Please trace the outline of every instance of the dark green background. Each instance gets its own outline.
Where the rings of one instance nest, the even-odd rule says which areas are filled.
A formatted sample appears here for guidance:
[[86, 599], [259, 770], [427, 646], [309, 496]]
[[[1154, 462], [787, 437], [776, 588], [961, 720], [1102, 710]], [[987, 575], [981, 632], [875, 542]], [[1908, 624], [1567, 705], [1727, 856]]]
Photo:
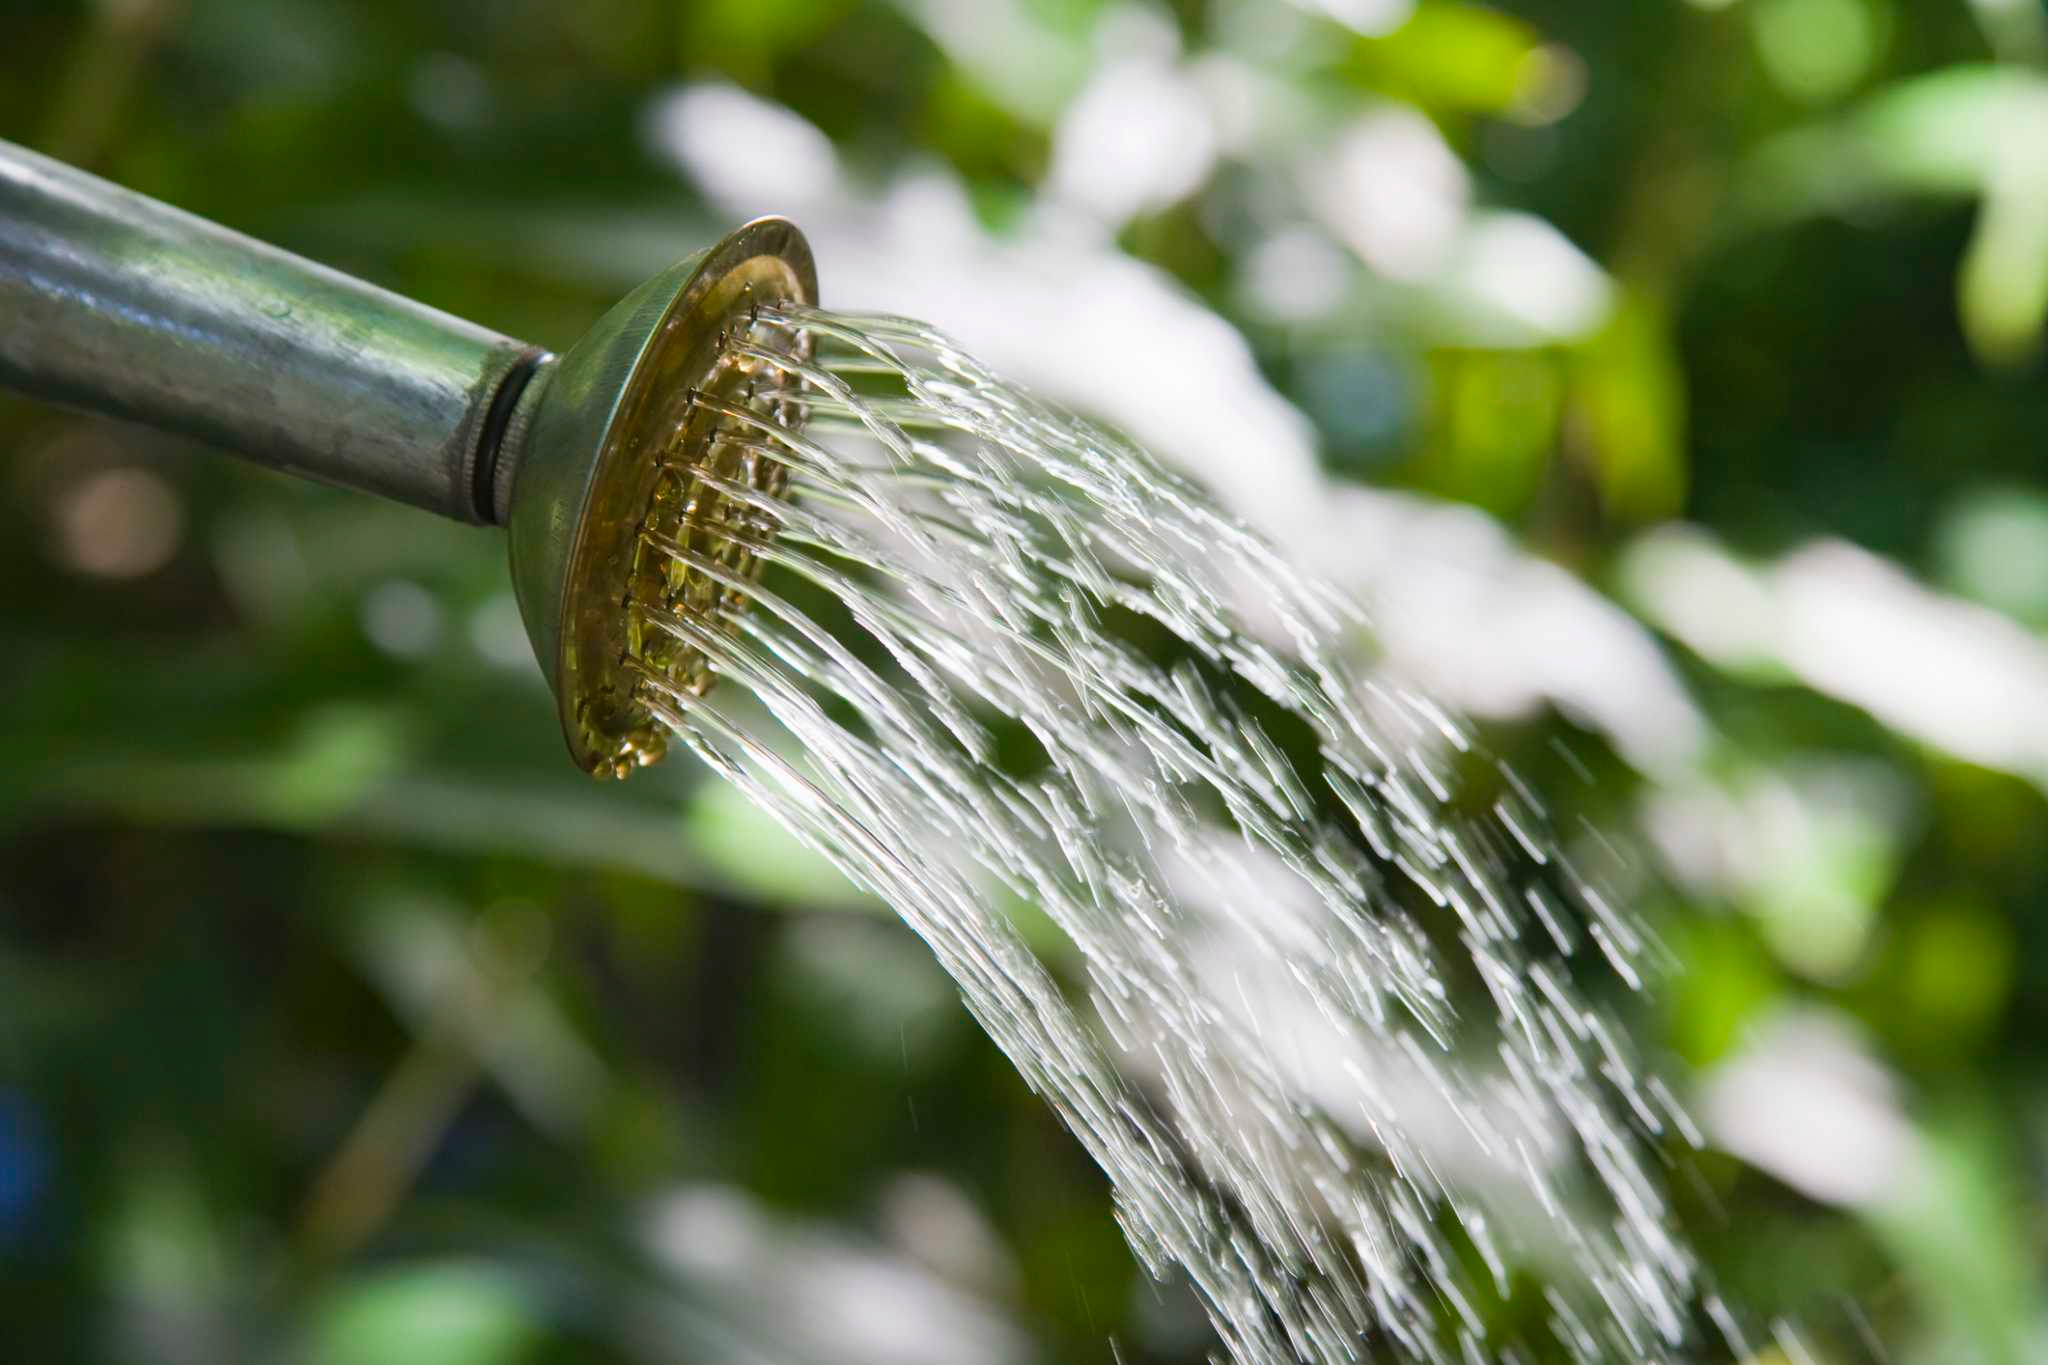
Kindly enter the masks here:
[[[511, 610], [499, 537], [225, 463], [182, 442], [9, 399], [0, 404], [0, 1347], [13, 1360], [643, 1361], [787, 1360], [805, 1255], [886, 1256], [970, 1298], [1043, 1361], [1196, 1361], [1209, 1347], [1185, 1293], [1146, 1287], [1113, 1226], [1105, 1184], [970, 1023], [918, 943], [681, 760], [616, 787], [571, 770]], [[1320, 426], [1328, 475], [1478, 503], [1528, 548], [1636, 608], [1630, 555], [1676, 518], [1767, 566], [1825, 537], [1852, 541], [1927, 583], [1945, 620], [1996, 609], [2048, 650], [2048, 381], [2038, 350], [2048, 272], [2047, 22], [2037, 7], [1945, 0], [1518, 0], [1491, 8], [1428, 0], [1392, 31], [1367, 38], [1304, 6], [1177, 0], [1143, 29], [1178, 36], [1178, 70], [1231, 62], [1299, 105], [1303, 147], [1373, 110], [1420, 110], [1467, 168], [1476, 204], [1541, 216], [1601, 267], [1613, 304], [1604, 325], [1503, 349], [1459, 332], [1426, 289], [1390, 291], [1349, 257], [1347, 292], [1318, 318], [1276, 321], [1241, 286], [1261, 230], [1308, 220], [1258, 158], [1226, 150], [1195, 189], [1112, 226], [1116, 240], [1242, 330], [1266, 379]], [[0, 135], [518, 336], [564, 345], [611, 302], [613, 251], [695, 247], [726, 224], [643, 135], [649, 103], [685, 82], [736, 82], [830, 134], [858, 198], [913, 172], [955, 176], [997, 240], [1042, 204], [1061, 114], [1128, 28], [1096, 0], [1022, 0], [1001, 7], [1073, 66], [1028, 72], [1059, 96], [1034, 110], [944, 40], [943, 5], [871, 0], [408, 0], [0, 0]], [[2047, 765], [1955, 754], [1768, 659], [1741, 666], [1661, 640], [1719, 737], [1692, 780], [1732, 801], [1785, 792], [1816, 823], [1715, 893], [1678, 881], [1646, 901], [1675, 965], [1640, 1008], [1644, 1039], [1681, 1078], [1712, 1073], [1789, 1008], [1848, 1032], [1889, 1073], [1933, 1184], [1851, 1208], [1829, 1206], [1714, 1152], [1682, 1176], [1698, 1242], [1735, 1301], [1804, 1320], [1817, 1360], [1995, 1361], [2048, 1356], [2041, 1187], [2047, 1136]], [[677, 1197], [731, 1201], [775, 1235], [750, 1292], [653, 1252], [646, 1230]], [[1491, 732], [1551, 792], [1573, 783], [1548, 741], [1567, 738], [1599, 784], [1570, 800], [1619, 825], [1657, 795], [1591, 732], [1550, 713]], [[1814, 905], [1852, 926], [1825, 966], [1793, 948]]]

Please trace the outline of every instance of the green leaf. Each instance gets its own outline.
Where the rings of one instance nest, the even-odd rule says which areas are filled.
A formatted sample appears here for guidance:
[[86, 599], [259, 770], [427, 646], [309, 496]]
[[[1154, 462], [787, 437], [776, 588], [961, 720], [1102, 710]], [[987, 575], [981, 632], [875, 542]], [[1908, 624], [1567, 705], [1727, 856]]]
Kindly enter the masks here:
[[1934, 1358], [2011, 1365], [2038, 1360], [2037, 1283], [2039, 1260], [2023, 1212], [2030, 1207], [2023, 1178], [1998, 1122], [1977, 1103], [1950, 1107], [1923, 1130], [1915, 1158], [1893, 1191], [1867, 1214], [1948, 1343]]
[[452, 1262], [403, 1267], [360, 1279], [335, 1291], [311, 1318], [307, 1356], [312, 1365], [382, 1365], [402, 1360], [434, 1365], [503, 1365], [523, 1358], [541, 1334], [528, 1308], [531, 1293], [506, 1274], [482, 1265]]
[[1683, 503], [1688, 482], [1685, 374], [1673, 337], [1668, 309], [1660, 300], [1639, 289], [1623, 289], [1606, 327], [1572, 352], [1567, 405], [1569, 432], [1578, 441], [1607, 515], [1621, 523], [1649, 522], [1677, 514]]
[[1541, 59], [1539, 34], [1526, 22], [1492, 9], [1466, 4], [1427, 3], [1420, 5], [1406, 23], [1387, 36], [1358, 39], [1351, 65], [1353, 76], [1369, 87], [1408, 100], [1434, 113], [1502, 113], [1541, 95], [1535, 88], [1556, 75]]
[[1555, 445], [1562, 385], [1557, 357], [1549, 352], [1444, 350], [1430, 356], [1430, 385], [1433, 397], [1429, 440], [1408, 474], [1423, 490], [1479, 505], [1506, 517], [1523, 511], [1538, 489]]

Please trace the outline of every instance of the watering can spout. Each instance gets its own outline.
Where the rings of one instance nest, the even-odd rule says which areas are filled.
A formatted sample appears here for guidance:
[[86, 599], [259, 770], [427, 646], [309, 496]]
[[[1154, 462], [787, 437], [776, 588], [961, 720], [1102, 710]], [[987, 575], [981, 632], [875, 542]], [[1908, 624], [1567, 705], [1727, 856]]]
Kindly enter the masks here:
[[555, 695], [573, 759], [591, 773], [621, 773], [659, 754], [618, 673], [618, 606], [628, 593], [656, 466], [690, 469], [716, 434], [691, 418], [691, 397], [720, 367], [733, 322], [769, 305], [816, 303], [817, 285], [809, 247], [794, 225], [775, 217], [751, 223], [639, 287], [560, 357], [218, 226], [29, 151], [0, 141], [0, 387], [196, 437], [269, 467], [401, 501], [456, 520], [509, 527], [515, 585], [530, 637]]
[[0, 143], [0, 384], [46, 399], [193, 436], [273, 468], [385, 496], [466, 522], [491, 522], [493, 459], [519, 392], [549, 360], [546, 352], [302, 259], [7, 143]]

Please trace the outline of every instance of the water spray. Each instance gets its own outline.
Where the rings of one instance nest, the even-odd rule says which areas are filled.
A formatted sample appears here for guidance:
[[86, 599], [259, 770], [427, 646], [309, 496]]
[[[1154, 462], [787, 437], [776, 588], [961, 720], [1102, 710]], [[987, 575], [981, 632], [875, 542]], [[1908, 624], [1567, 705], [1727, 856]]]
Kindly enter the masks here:
[[[969, 1009], [1110, 1178], [1132, 1250], [1154, 1276], [1186, 1275], [1233, 1362], [1403, 1360], [1691, 1361], [1709, 1329], [1740, 1359], [1755, 1353], [1699, 1268], [1660, 1176], [1665, 1160], [1700, 1139], [1678, 1098], [1636, 1051], [1610, 996], [1643, 981], [1657, 950], [1591, 848], [1555, 837], [1539, 799], [1431, 698], [1364, 671], [1370, 617], [1124, 439], [1033, 397], [916, 320], [819, 311], [811, 257], [793, 225], [762, 219], [641, 286], [559, 359], [0, 144], [0, 384], [206, 438], [275, 467], [406, 501], [461, 521], [508, 526], [520, 607], [581, 767], [622, 776], [676, 742], [903, 918], [954, 978]], [[1012, 904], [1031, 904], [1071, 945], [1087, 982], [1079, 1005], [1011, 921]], [[1031, 743], [1005, 763], [991, 721]]]
[[[751, 412], [791, 428], [804, 413], [781, 399], [789, 371], [735, 348], [803, 355], [809, 343], [799, 330], [756, 326], [761, 308], [817, 302], [814, 262], [803, 234], [784, 218], [760, 218], [642, 284], [560, 355], [457, 318], [0, 141], [0, 387], [191, 436], [275, 469], [394, 499], [463, 522], [507, 527], [516, 598], [576, 763], [591, 774], [621, 777], [661, 756], [665, 737], [641, 700], [649, 679], [700, 696], [715, 680], [700, 650], [668, 633], [644, 631], [626, 603], [653, 601], [688, 612], [736, 606], [758, 565], [728, 528], [754, 519], [714, 484], [778, 495], [786, 475], [776, 462], [735, 442]], [[650, 536], [709, 558], [725, 571], [716, 577], [650, 547]]]

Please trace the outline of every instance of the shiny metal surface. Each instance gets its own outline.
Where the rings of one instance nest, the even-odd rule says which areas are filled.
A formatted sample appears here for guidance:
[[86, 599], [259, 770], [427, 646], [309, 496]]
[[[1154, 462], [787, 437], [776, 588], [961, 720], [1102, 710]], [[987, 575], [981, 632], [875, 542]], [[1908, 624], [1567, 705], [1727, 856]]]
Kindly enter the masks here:
[[494, 395], [509, 373], [531, 369], [542, 353], [514, 340], [215, 225], [13, 145], [0, 142], [0, 384], [46, 399], [188, 434], [277, 469], [381, 495], [464, 521], [493, 520], [489, 471], [476, 468]]
[[652, 524], [708, 549], [744, 577], [753, 555], [720, 539], [722, 501], [696, 482], [707, 470], [728, 481], [750, 468], [763, 491], [780, 491], [780, 467], [736, 456], [700, 395], [772, 404], [772, 383], [726, 352], [727, 337], [750, 326], [756, 304], [818, 300], [813, 258], [801, 231], [780, 217], [754, 221], [636, 289], [560, 359], [0, 141], [0, 387], [185, 433], [279, 469], [406, 502], [456, 519], [509, 526], [515, 592], [575, 762], [593, 775], [622, 776], [662, 755], [663, 740], [636, 688], [642, 673], [700, 694], [714, 681], [699, 657], [645, 645], [628, 604], [660, 597], [664, 605], [691, 611], [710, 581], [648, 563], [641, 532]]

